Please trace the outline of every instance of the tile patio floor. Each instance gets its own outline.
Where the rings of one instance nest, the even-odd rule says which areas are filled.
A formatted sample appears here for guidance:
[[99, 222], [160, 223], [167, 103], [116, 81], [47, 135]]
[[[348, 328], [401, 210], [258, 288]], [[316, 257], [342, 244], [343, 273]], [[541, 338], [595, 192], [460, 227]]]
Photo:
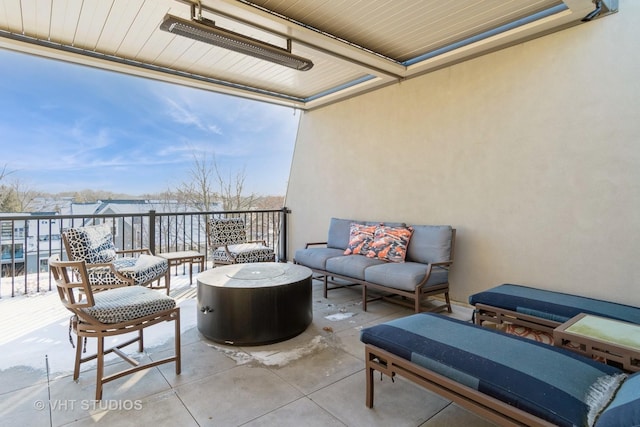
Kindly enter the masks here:
[[[68, 313], [62, 307], [55, 292], [0, 299], [0, 426], [86, 426], [98, 424], [108, 426], [158, 425], [185, 426], [424, 426], [489, 426], [493, 425], [444, 399], [403, 379], [376, 378], [374, 409], [365, 407], [364, 349], [358, 335], [362, 328], [412, 313], [408, 309], [385, 302], [371, 302], [366, 313], [361, 310], [360, 291], [345, 289], [332, 291], [327, 299], [323, 299], [321, 282], [313, 281], [314, 319], [308, 330], [291, 340], [266, 346], [248, 347], [223, 346], [210, 341], [199, 334], [196, 324], [196, 285], [188, 285], [188, 275], [172, 276], [172, 295], [181, 306], [182, 374], [176, 377], [174, 364], [167, 364], [116, 380], [105, 385], [101, 404], [92, 400], [95, 392], [95, 365], [84, 366], [78, 382], [72, 380], [74, 352], [68, 337]], [[135, 344], [126, 350], [140, 360], [156, 359], [172, 352], [172, 325], [154, 325], [145, 332], [145, 352], [137, 354]], [[467, 307], [456, 306], [452, 315], [469, 320], [471, 312]], [[107, 370], [121, 367], [123, 362], [115, 356], [109, 359]]]

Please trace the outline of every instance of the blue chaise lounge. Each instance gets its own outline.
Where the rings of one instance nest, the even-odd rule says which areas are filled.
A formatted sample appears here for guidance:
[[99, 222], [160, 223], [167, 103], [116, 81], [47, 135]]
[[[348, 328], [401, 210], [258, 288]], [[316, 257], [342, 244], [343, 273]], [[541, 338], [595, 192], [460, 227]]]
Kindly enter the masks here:
[[506, 322], [550, 333], [558, 326], [580, 313], [590, 314], [636, 324], [640, 324], [640, 308], [613, 302], [594, 299], [575, 295], [511, 284], [504, 284], [469, 296], [469, 303], [475, 307], [474, 317], [475, 323], [482, 324], [485, 320], [498, 324]]
[[567, 350], [551, 346], [433, 313], [420, 313], [363, 329], [360, 340], [365, 343], [366, 371], [366, 405], [372, 408], [374, 395], [373, 372], [378, 371], [390, 377], [400, 375], [500, 425], [556, 426], [592, 426], [603, 427], [640, 425], [640, 373], [629, 375], [615, 367], [600, 363]]

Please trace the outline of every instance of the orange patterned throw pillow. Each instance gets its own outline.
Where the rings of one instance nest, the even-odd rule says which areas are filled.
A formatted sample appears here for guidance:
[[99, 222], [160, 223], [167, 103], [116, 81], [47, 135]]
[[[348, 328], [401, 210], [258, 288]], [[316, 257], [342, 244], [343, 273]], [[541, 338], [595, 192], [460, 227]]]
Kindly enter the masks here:
[[354, 255], [359, 254], [366, 255], [369, 250], [369, 246], [373, 241], [377, 225], [367, 225], [355, 223], [350, 224], [350, 236], [348, 246], [344, 253], [346, 255]]
[[384, 260], [394, 262], [404, 262], [406, 255], [408, 245], [413, 232], [413, 228], [409, 226], [402, 226], [394, 227], [381, 225], [376, 228], [373, 242], [371, 243], [367, 256], [371, 258], [375, 257]]

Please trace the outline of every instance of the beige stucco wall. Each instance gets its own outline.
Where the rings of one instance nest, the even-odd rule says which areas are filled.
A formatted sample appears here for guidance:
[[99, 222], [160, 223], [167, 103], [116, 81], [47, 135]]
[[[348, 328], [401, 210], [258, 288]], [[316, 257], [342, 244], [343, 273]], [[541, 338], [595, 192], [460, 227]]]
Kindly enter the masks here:
[[456, 259], [451, 276], [451, 298], [465, 303], [470, 294], [501, 283], [523, 284], [640, 305], [640, 206], [640, 26], [640, 1], [621, 0], [620, 13], [456, 65], [360, 97], [303, 114], [298, 133], [285, 205], [292, 208], [289, 257], [307, 241], [325, 241], [330, 217], [428, 224], [450, 224], [458, 229]]

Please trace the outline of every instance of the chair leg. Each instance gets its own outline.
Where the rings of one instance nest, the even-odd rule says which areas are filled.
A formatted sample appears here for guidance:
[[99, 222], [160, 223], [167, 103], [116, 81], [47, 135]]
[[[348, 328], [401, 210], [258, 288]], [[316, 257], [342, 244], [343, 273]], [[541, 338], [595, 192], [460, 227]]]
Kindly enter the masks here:
[[77, 339], [76, 351], [76, 355], [74, 368], [74, 372], [73, 379], [74, 381], [78, 380], [80, 372], [81, 358], [81, 356], [83, 348], [83, 344], [84, 338], [78, 335], [76, 335]]
[[175, 369], [176, 375], [179, 375], [181, 372], [181, 351], [180, 346], [181, 342], [180, 329], [180, 314], [179, 309], [176, 314], [174, 319], [175, 325], [175, 356], [176, 354]]
[[165, 276], [166, 294], [169, 295], [170, 289], [170, 268], [169, 268], [166, 273]]
[[97, 363], [96, 372], [96, 400], [101, 400], [102, 396], [103, 381], [104, 373], [104, 337], [100, 336], [97, 339], [97, 348], [96, 359]]
[[449, 292], [445, 292], [445, 296], [446, 304], [448, 312], [448, 313], [452, 313], [452, 309], [449, 294]]
[[[367, 371], [366, 376], [366, 407], [372, 408], [374, 403], [374, 385], [373, 380], [374, 370], [367, 362], [366, 371]], [[368, 359], [371, 356], [368, 352], [366, 354]]]
[[327, 299], [328, 297], [328, 276], [326, 274], [323, 276], [323, 280], [324, 298]]
[[138, 332], [138, 352], [142, 353], [144, 350], [144, 344], [143, 333], [143, 329], [140, 329]]
[[368, 300], [367, 291], [367, 287], [368, 286], [364, 285], [362, 287], [362, 309], [365, 313], [367, 310], [367, 298]]

